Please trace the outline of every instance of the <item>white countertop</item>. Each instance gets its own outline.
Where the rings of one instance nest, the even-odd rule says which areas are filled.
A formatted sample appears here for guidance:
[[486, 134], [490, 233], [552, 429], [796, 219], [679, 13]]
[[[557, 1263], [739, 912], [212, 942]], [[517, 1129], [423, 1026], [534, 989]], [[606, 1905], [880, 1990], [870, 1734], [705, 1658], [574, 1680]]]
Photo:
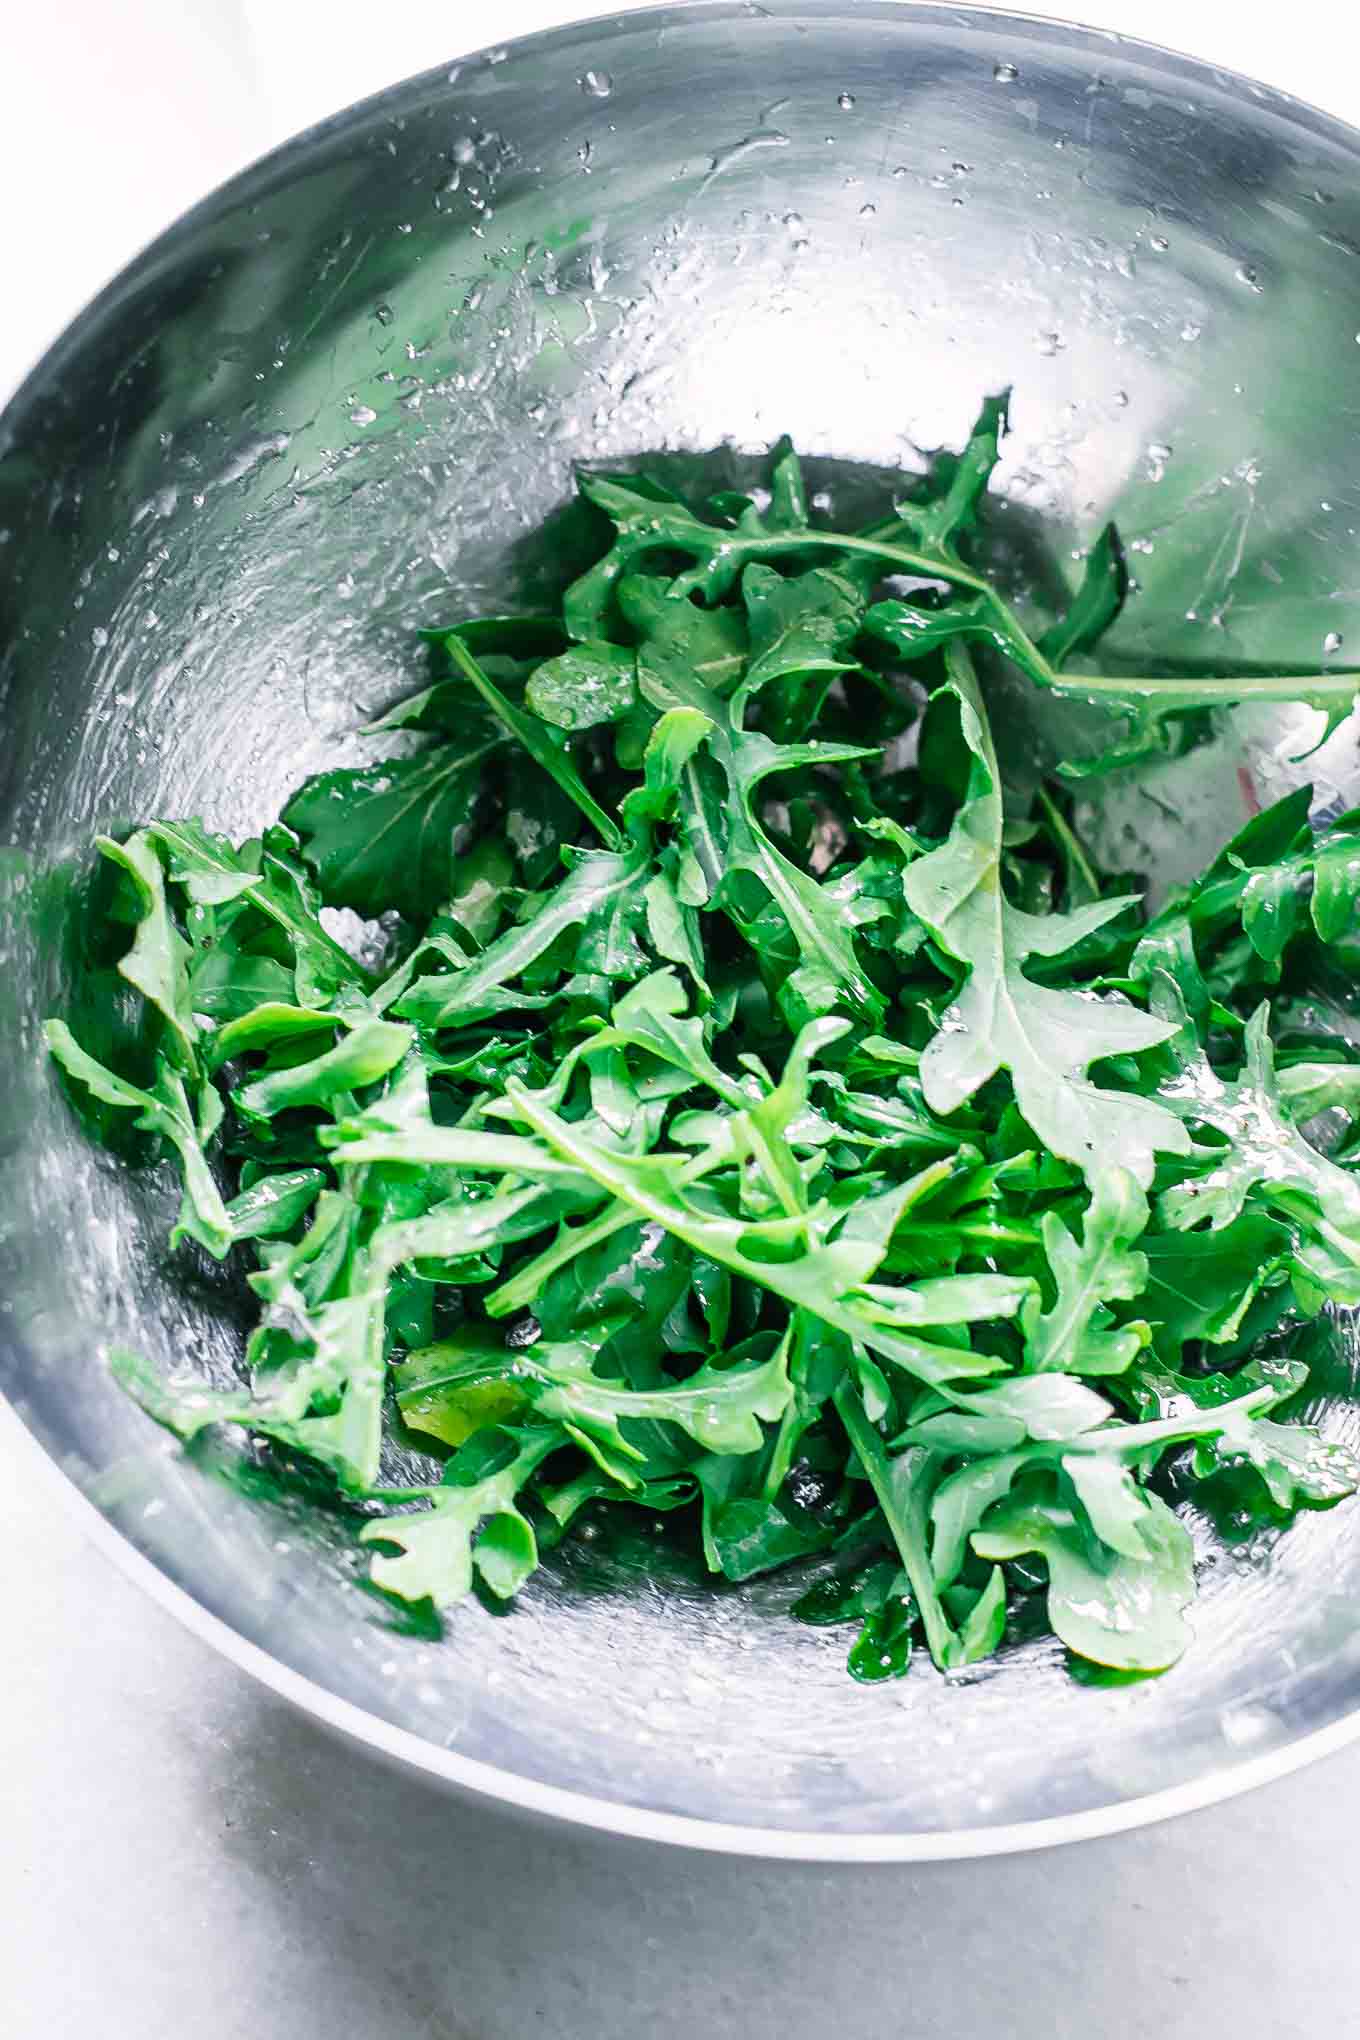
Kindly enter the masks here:
[[[1353, 1837], [1360, 1814], [1360, 1749], [1248, 1798], [1164, 1827], [1046, 1855], [918, 1870], [762, 1867], [619, 1845], [469, 1809], [331, 1742], [188, 1635], [107, 1567], [57, 1506], [13, 1420], [0, 1410], [0, 1567], [9, 1655], [0, 1670], [0, 2033], [10, 2040], [514, 2040], [737, 2035], [753, 2040], [884, 2040], [901, 2030], [925, 2040], [1199, 2040], [1207, 2030], [1258, 2040], [1350, 2031], [1360, 1997], [1360, 1939], [1353, 1924]], [[285, 134], [402, 75], [551, 21], [605, 10], [582, 0], [409, 0], [391, 12], [351, 0], [67, 0], [7, 20], [0, 223], [0, 394], [105, 278], [178, 211]], [[1204, 0], [1085, 0], [1084, 17], [1211, 57], [1360, 120], [1354, 29], [1337, 26], [1335, 0], [1294, 0], [1286, 16]]]

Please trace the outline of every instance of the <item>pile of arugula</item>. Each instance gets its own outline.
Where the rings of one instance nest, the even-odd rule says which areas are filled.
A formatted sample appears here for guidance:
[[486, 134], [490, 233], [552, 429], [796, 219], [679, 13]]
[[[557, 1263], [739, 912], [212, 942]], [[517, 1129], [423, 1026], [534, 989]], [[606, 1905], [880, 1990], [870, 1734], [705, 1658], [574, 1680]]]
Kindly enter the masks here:
[[[821, 529], [787, 449], [760, 501], [723, 494], [698, 514], [648, 477], [585, 476], [613, 538], [553, 618], [483, 618], [434, 637], [434, 682], [382, 718], [402, 755], [309, 780], [263, 837], [238, 849], [184, 820], [100, 842], [132, 940], [118, 968], [147, 1007], [137, 1083], [92, 1058], [58, 1018], [47, 1040], [95, 1128], [176, 1156], [184, 1190], [172, 1242], [240, 1261], [260, 1307], [237, 1389], [163, 1380], [125, 1351], [114, 1366], [148, 1411], [184, 1438], [225, 1421], [321, 1466], [362, 1512], [376, 1586], [409, 1601], [512, 1596], [582, 1512], [604, 1502], [669, 1513], [730, 1581], [820, 1555], [795, 1613], [859, 1625], [849, 1667], [863, 1679], [901, 1673], [917, 1632], [942, 1670], [977, 1662], [1037, 1609], [1076, 1655], [1130, 1673], [1167, 1667], [1184, 1648], [1194, 1587], [1191, 1536], [1166, 1496], [1245, 1470], [1264, 1521], [1351, 1493], [1360, 1468], [1296, 1420], [1306, 1380], [1289, 1328], [1360, 1294], [1360, 1059], [1324, 1021], [1360, 945], [1360, 813], [1313, 834], [1305, 789], [1253, 820], [1196, 883], [1151, 919], [1092, 867], [1060, 785], [1010, 815], [971, 648], [1009, 660], [1040, 687], [1107, 701], [1120, 717], [1106, 763], [1167, 743], [1188, 711], [1261, 690], [1347, 712], [1354, 678], [1209, 683], [1064, 672], [1118, 614], [1126, 583], [1116, 534], [1101, 537], [1067, 615], [1035, 640], [971, 553], [1005, 412], [990, 402], [967, 449], [865, 531]], [[370, 970], [326, 926], [328, 908], [384, 920], [386, 960]], [[424, 1483], [383, 1480], [421, 1448]]]

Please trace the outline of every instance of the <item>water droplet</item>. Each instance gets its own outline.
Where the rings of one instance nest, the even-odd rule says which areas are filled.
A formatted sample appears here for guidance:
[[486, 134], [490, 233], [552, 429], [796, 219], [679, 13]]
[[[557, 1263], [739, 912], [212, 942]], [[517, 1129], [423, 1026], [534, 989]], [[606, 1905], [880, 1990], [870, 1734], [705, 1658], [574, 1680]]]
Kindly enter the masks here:
[[964, 162], [956, 160], [951, 165], [951, 170], [955, 175], [960, 176], [970, 174], [972, 166]]
[[581, 88], [587, 95], [595, 98], [604, 99], [609, 97], [613, 88], [613, 81], [609, 72], [603, 70], [588, 69], [580, 79]]
[[386, 327], [392, 325], [395, 315], [390, 304], [384, 301], [376, 305], [374, 309], [374, 316], [380, 324]]
[[1324, 654], [1333, 655], [1341, 651], [1344, 643], [1343, 635], [1336, 631], [1329, 631], [1324, 637], [1322, 647]]
[[588, 173], [593, 153], [593, 148], [590, 141], [586, 140], [578, 148], [577, 153], [579, 161]]
[[1220, 1727], [1225, 1741], [1234, 1748], [1246, 1747], [1264, 1740], [1280, 1726], [1278, 1717], [1263, 1707], [1249, 1705], [1224, 1710], [1220, 1716]]
[[843, 91], [838, 95], [837, 104], [841, 110], [847, 112], [853, 109], [855, 102], [854, 96], [847, 91]]
[[1167, 236], [1156, 234], [1149, 237], [1149, 247], [1156, 252], [1167, 252], [1170, 244]]
[[[894, 168], [892, 174], [893, 178], [898, 180], [906, 178], [909, 173], [906, 165], [899, 165]], [[1357, 334], [1357, 341], [1360, 342], [1360, 334]]]
[[1196, 342], [1201, 337], [1202, 331], [1201, 325], [1192, 321], [1187, 321], [1180, 330], [1180, 338], [1183, 342], [1190, 343]]
[[875, 204], [871, 201], [863, 204], [859, 209], [859, 217], [869, 217], [876, 216], [877, 209]]
[[783, 215], [783, 223], [796, 245], [805, 245], [809, 238], [808, 228], [802, 216], [795, 211]]
[[1008, 61], [1000, 61], [995, 64], [993, 70], [993, 77], [996, 82], [1006, 84], [1015, 82], [1020, 76], [1017, 65]]
[[91, 632], [91, 642], [94, 648], [101, 649], [108, 644], [108, 631], [102, 627], [94, 627]]
[[1065, 346], [1065, 340], [1058, 331], [1048, 331], [1039, 333], [1036, 343], [1040, 354], [1046, 357], [1056, 356]]
[[1127, 408], [1129, 401], [1128, 393], [1121, 389], [1114, 393], [1113, 403], [1119, 408]]
[[1171, 445], [1154, 441], [1149, 446], [1146, 454], [1148, 479], [1156, 484], [1163, 479], [1167, 464], [1174, 453]]
[[357, 404], [350, 411], [349, 416], [352, 423], [358, 426], [366, 426], [376, 421], [377, 414], [375, 410], [365, 404]]
[[1263, 294], [1264, 286], [1259, 277], [1258, 273], [1252, 266], [1242, 264], [1234, 272], [1235, 280], [1241, 282], [1257, 294]]

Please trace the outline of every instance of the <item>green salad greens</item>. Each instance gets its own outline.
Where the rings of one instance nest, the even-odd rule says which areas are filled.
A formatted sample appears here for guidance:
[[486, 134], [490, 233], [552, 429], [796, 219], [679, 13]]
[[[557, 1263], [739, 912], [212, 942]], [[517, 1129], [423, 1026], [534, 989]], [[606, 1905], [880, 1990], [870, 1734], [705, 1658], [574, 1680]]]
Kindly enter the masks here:
[[[1080, 1660], [1128, 1674], [1168, 1667], [1187, 1645], [1195, 1559], [1180, 1501], [1230, 1495], [1239, 1520], [1273, 1524], [1351, 1493], [1360, 1467], [1305, 1424], [1307, 1321], [1360, 1299], [1360, 1054], [1329, 1024], [1360, 955], [1360, 812], [1314, 831], [1305, 788], [1252, 819], [1200, 878], [1155, 913], [1092, 863], [1061, 778], [1008, 799], [975, 661], [1113, 710], [1107, 767], [1184, 740], [1189, 717], [1246, 693], [1312, 701], [1335, 723], [1352, 707], [1354, 676], [1206, 682], [1079, 672], [1127, 591], [1118, 536], [1101, 536], [1065, 616], [1035, 638], [978, 562], [977, 522], [1006, 414], [989, 402], [969, 445], [863, 531], [824, 529], [788, 449], [758, 499], [724, 493], [697, 511], [647, 475], [584, 475], [603, 550], [552, 617], [486, 617], [431, 635], [432, 683], [373, 724], [394, 756], [309, 779], [262, 837], [236, 848], [188, 818], [101, 842], [130, 942], [118, 968], [145, 1005], [142, 1067], [115, 1072], [52, 1019], [49, 1047], [97, 1132], [176, 1159], [183, 1193], [171, 1244], [238, 1265], [256, 1310], [238, 1387], [163, 1377], [125, 1350], [113, 1365], [147, 1411], [186, 1440], [208, 1425], [239, 1424], [283, 1464], [312, 1461], [353, 1506], [377, 1589], [442, 1610], [473, 1591], [507, 1601], [583, 1513], [623, 1504], [659, 1517], [729, 1582], [798, 1565], [802, 1620], [856, 1625], [849, 1669], [864, 1680], [902, 1673], [917, 1638], [951, 1672], [1046, 1624]], [[373, 968], [337, 938], [331, 908], [380, 924]]]

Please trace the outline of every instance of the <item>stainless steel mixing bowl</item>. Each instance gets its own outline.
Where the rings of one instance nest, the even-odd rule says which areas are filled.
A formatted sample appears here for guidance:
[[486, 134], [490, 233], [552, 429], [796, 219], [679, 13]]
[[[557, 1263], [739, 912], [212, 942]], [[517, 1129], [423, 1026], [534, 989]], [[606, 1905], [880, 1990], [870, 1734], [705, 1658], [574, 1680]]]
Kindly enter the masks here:
[[[1121, 1827], [1237, 1789], [1352, 1735], [1360, 1696], [1360, 1507], [1304, 1519], [1275, 1544], [1207, 1551], [1194, 1650], [1163, 1680], [1106, 1691], [1072, 1683], [1051, 1643], [1014, 1649], [955, 1688], [929, 1670], [868, 1690], [844, 1676], [845, 1637], [792, 1624], [779, 1580], [719, 1591], [680, 1574], [664, 1586], [577, 1546], [503, 1620], [466, 1606], [441, 1641], [393, 1633], [391, 1612], [366, 1595], [343, 1523], [243, 1493], [237, 1439], [184, 1456], [109, 1383], [103, 1361], [114, 1339], [220, 1376], [239, 1347], [237, 1293], [166, 1258], [167, 1181], [128, 1174], [86, 1144], [43, 1062], [37, 1021], [77, 1000], [94, 930], [84, 880], [91, 834], [168, 811], [241, 835], [271, 816], [303, 773], [359, 755], [362, 715], [414, 682], [413, 631], [459, 612], [541, 598], [572, 561], [572, 464], [667, 448], [733, 472], [787, 430], [830, 490], [962, 438], [981, 393], [1014, 385], [1014, 428], [999, 481], [1017, 557], [1040, 522], [1073, 548], [1116, 513], [1144, 584], [1117, 638], [1128, 655], [1306, 661], [1359, 634], [1360, 136], [1263, 88], [1118, 38], [997, 14], [834, 0], [742, 5], [723, 0], [536, 36], [396, 89], [292, 142], [189, 215], [116, 281], [43, 361], [0, 423], [0, 833], [5, 881], [0, 1211], [7, 1263], [0, 1387], [87, 1503], [102, 1542], [203, 1634], [319, 1718], [443, 1782], [608, 1829], [731, 1850], [857, 1860], [985, 1853]], [[1237, 716], [1212, 749], [1111, 790], [1092, 822], [1111, 860], [1172, 877], [1260, 800], [1311, 771], [1325, 807], [1360, 794], [1353, 729], [1298, 767], [1307, 713]], [[1332, 1374], [1348, 1379], [1349, 1347], [1338, 1331]]]

